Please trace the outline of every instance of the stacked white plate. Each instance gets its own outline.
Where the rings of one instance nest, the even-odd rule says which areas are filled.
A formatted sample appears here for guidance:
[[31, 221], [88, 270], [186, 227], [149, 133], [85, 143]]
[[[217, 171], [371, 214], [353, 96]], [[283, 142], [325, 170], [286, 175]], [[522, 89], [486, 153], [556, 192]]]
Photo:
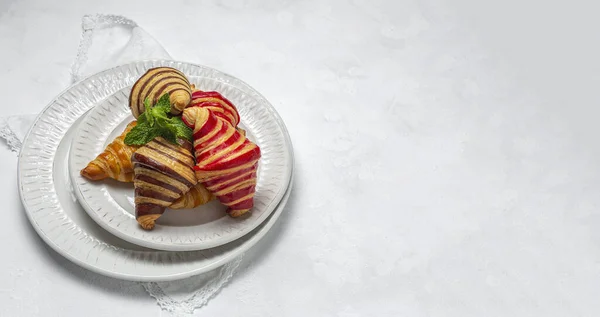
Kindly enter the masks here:
[[[294, 164], [292, 146], [284, 123], [269, 102], [250, 86], [231, 76], [207, 67], [180, 62], [159, 60], [132, 63], [99, 73], [77, 83], [62, 93], [41, 112], [25, 139], [19, 158], [18, 176], [21, 198], [33, 227], [48, 245], [71, 261], [98, 273], [117, 278], [140, 281], [155, 281], [174, 280], [202, 273], [223, 265], [258, 242], [272, 226], [283, 211], [291, 190]], [[219, 91], [237, 106], [241, 119], [241, 127], [245, 129], [250, 140], [260, 146], [262, 155], [259, 165], [254, 208], [251, 213], [241, 218], [231, 218], [224, 213], [225, 208], [215, 201], [191, 210], [168, 210], [158, 221], [154, 231], [145, 231], [138, 226], [134, 216], [133, 185], [110, 181], [90, 181], [80, 176], [79, 171], [98, 155], [133, 120], [128, 105], [128, 97], [132, 84], [151, 67], [168, 66], [181, 70], [198, 89]]]

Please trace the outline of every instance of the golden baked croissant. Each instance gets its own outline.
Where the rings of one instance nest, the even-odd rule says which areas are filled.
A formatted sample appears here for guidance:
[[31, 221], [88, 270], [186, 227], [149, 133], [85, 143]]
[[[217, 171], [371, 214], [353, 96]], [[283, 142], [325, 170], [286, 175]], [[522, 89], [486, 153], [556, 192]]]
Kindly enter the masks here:
[[136, 81], [132, 88], [129, 99], [129, 103], [133, 116], [136, 118], [145, 111], [144, 101], [149, 98], [151, 104], [155, 104], [163, 94], [168, 93], [170, 97], [171, 111], [172, 115], [179, 115], [183, 110], [191, 101], [191, 87], [189, 81], [181, 71], [168, 67], [160, 67], [150, 69]]
[[134, 121], [129, 123], [123, 133], [112, 141], [101, 154], [100, 154], [83, 169], [81, 170], [80, 174], [85, 177], [91, 180], [99, 180], [107, 178], [112, 178], [122, 182], [132, 182], [134, 177], [133, 168], [131, 161], [131, 156], [139, 146], [125, 145], [124, 141], [126, 134], [138, 123]]
[[198, 181], [205, 185], [207, 189], [225, 205], [229, 207], [227, 213], [233, 217], [241, 216], [252, 208], [255, 191], [258, 162], [261, 155], [259, 147], [250, 141], [224, 118], [230, 116], [218, 116], [206, 107], [189, 107], [184, 110], [182, 118], [184, 123], [193, 129], [194, 146], [197, 165], [193, 167]]
[[178, 139], [178, 145], [172, 144], [160, 136], [136, 150], [131, 159], [134, 164], [135, 210], [137, 222], [146, 230], [154, 228], [156, 219], [160, 217], [169, 206], [198, 183], [193, 170], [194, 158], [191, 152], [193, 146], [188, 140]]
[[191, 209], [207, 203], [215, 198], [206, 188], [203, 184], [199, 183], [193, 187], [185, 194], [168, 207], [171, 209]]

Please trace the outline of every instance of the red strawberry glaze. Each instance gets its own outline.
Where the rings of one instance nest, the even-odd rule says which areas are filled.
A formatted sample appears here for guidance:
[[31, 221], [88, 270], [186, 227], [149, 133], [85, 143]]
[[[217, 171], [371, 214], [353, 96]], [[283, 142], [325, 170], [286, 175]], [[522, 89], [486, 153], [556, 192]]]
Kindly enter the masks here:
[[[255, 194], [258, 162], [261, 155], [260, 147], [250, 141], [231, 124], [225, 112], [200, 105], [186, 108], [183, 117], [186, 125], [193, 126], [194, 132], [193, 136], [194, 140], [195, 155], [197, 164], [194, 168], [198, 180], [225, 205], [229, 207], [228, 212], [231, 216], [236, 217], [246, 213], [253, 205], [253, 198]], [[200, 95], [207, 96], [216, 96], [210, 92], [201, 94], [195, 92], [196, 96]]]

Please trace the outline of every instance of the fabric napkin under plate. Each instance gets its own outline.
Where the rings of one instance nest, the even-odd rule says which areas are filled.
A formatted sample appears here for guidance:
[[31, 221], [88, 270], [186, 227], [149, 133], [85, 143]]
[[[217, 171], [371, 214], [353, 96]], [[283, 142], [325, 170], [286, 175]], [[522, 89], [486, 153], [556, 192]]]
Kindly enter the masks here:
[[[93, 73], [119, 65], [138, 60], [155, 59], [171, 59], [171, 57], [160, 44], [133, 21], [122, 16], [98, 14], [84, 16], [82, 22], [83, 33], [76, 58], [71, 69], [71, 81], [75, 82]], [[147, 283], [141, 283], [145, 289], [157, 302], [162, 309], [178, 316], [192, 314], [194, 310], [203, 306], [230, 280], [239, 266], [243, 256], [239, 257], [218, 269], [207, 273], [183, 280], [171, 282]], [[8, 147], [14, 152], [19, 153], [23, 140], [38, 114], [11, 116], [0, 118], [0, 138], [4, 139]]]

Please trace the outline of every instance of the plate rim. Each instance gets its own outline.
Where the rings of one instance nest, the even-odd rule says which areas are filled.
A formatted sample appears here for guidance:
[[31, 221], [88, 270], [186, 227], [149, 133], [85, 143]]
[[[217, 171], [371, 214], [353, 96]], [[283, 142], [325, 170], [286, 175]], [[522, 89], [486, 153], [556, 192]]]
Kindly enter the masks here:
[[[81, 267], [102, 275], [125, 280], [145, 282], [177, 280], [210, 271], [227, 263], [252, 247], [261, 240], [277, 221], [286, 206], [294, 184], [295, 159], [292, 141], [285, 122], [282, 126], [285, 138], [289, 145], [292, 170], [287, 189], [275, 210], [265, 221], [265, 226], [258, 231], [255, 235], [241, 246], [236, 248], [230, 255], [220, 260], [215, 261], [208, 265], [195, 269], [183, 270], [179, 273], [169, 274], [159, 274], [152, 276], [135, 275], [106, 270], [86, 262], [72, 255], [60, 246], [44, 232], [33, 217], [32, 212], [25, 201], [23, 190], [22, 165], [25, 151], [20, 151], [17, 164], [17, 182], [19, 194], [23, 208], [30, 223], [38, 235], [49, 246], [56, 252]], [[118, 69], [131, 65], [151, 63], [180, 63], [215, 71], [227, 76], [234, 78], [249, 87], [252, 87], [242, 80], [225, 72], [200, 64], [174, 60], [156, 59], [147, 59], [118, 65], [82, 78], [60, 92], [39, 112], [26, 134], [22, 144], [24, 149], [31, 136], [33, 129], [52, 105], [56, 103], [60, 98], [75, 87], [95, 76], [105, 75]], [[74, 121], [60, 138], [60, 144], [72, 126], [78, 122]], [[262, 98], [267, 99], [259, 92], [254, 90], [256, 94]], [[276, 112], [273, 106], [269, 103], [271, 110]], [[54, 156], [51, 162], [54, 164], [56, 157]], [[158, 253], [167, 251], [154, 251]], [[61, 204], [61, 209], [65, 208]], [[82, 115], [86, 115], [85, 111]]]

